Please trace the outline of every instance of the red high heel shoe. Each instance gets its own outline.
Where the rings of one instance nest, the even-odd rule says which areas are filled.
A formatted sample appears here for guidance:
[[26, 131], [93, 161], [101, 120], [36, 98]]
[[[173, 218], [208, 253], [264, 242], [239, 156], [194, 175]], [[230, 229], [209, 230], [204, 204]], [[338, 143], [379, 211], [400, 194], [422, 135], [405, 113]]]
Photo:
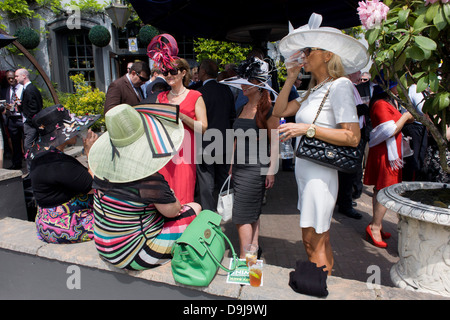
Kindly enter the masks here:
[[376, 241], [373, 236], [372, 231], [369, 224], [366, 228], [366, 240], [369, 240], [369, 236], [371, 239], [373, 244], [377, 247], [381, 248], [385, 248], [387, 247], [387, 243], [383, 241]]
[[383, 239], [389, 239], [391, 237], [391, 233], [388, 232], [384, 232], [382, 229], [380, 232]]

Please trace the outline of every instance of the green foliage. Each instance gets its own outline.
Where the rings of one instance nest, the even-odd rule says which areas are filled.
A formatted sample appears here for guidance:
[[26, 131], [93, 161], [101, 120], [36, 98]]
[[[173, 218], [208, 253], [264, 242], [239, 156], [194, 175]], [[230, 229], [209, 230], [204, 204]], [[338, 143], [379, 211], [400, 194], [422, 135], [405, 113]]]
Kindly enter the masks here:
[[365, 36], [369, 44], [369, 50], [372, 54], [376, 63], [374, 67], [379, 70], [384, 69], [390, 79], [400, 80], [401, 84], [407, 87], [414, 83], [418, 85], [418, 91], [424, 93], [427, 97], [425, 111], [435, 115], [448, 106], [448, 100], [442, 97], [448, 97], [450, 84], [449, 73], [449, 59], [442, 59], [449, 56], [450, 40], [450, 4], [443, 4], [439, 2], [424, 7], [424, 1], [392, 1], [390, 10], [386, 20], [381, 27], [367, 31]]
[[139, 30], [138, 39], [146, 48], [148, 45], [155, 36], [159, 34], [159, 33], [158, 29], [150, 25], [145, 25]]
[[[94, 0], [71, 0], [69, 4], [65, 4], [64, 7], [60, 0], [35, 0], [31, 1], [25, 0], [1, 0], [0, 11], [0, 22], [5, 18], [12, 20], [30, 20], [34, 18], [42, 20], [43, 18], [38, 12], [39, 9], [44, 8], [51, 10], [56, 15], [60, 15], [64, 12], [64, 8], [70, 5], [74, 5], [79, 7], [81, 13], [94, 14], [103, 12], [103, 11], [106, 6], [106, 1], [102, 4]], [[0, 24], [0, 29], [6, 30], [6, 25]]]
[[13, 20], [17, 19], [30, 18], [34, 17], [35, 14], [33, 10], [29, 8], [29, 3], [25, 0], [3, 0], [3, 2], [1, 6], [0, 7], [0, 11], [4, 12], [7, 16], [7, 18]]
[[106, 27], [99, 25], [92, 27], [88, 35], [89, 39], [92, 43], [93, 44], [98, 47], [104, 47], [108, 45], [111, 39], [111, 35], [109, 31]]
[[214, 60], [218, 63], [220, 70], [223, 70], [223, 66], [227, 64], [233, 63], [237, 64], [242, 61], [246, 59], [247, 55], [252, 49], [250, 46], [243, 46], [240, 44], [222, 41], [213, 40], [201, 38], [197, 38], [199, 39], [194, 40], [194, 50], [197, 55], [197, 61], [199, 62], [205, 59], [210, 59]]
[[70, 111], [78, 116], [81, 116], [89, 114], [102, 114], [102, 116], [93, 126], [92, 130], [98, 130], [100, 127], [105, 125], [104, 116], [103, 117], [104, 111], [105, 93], [101, 91], [97, 88], [94, 89], [86, 82], [83, 74], [79, 74], [69, 77], [74, 82], [74, 86], [76, 91], [75, 93], [68, 96], [65, 104], [61, 101], [62, 104]]
[[[369, 30], [365, 34], [374, 63], [372, 73], [380, 74], [381, 69], [388, 79], [396, 80], [399, 85], [400, 102], [418, 119], [427, 126], [440, 147], [446, 147], [446, 128], [450, 118], [450, 89], [450, 39], [450, 3], [443, 4], [439, 1], [426, 6], [424, 1], [414, 1], [408, 0], [396, 1], [388, 0], [384, 3], [390, 7], [386, 20], [379, 27]], [[417, 84], [417, 91], [425, 94], [425, 101], [423, 109], [430, 117], [431, 121], [422, 116], [415, 111], [408, 97], [407, 90], [412, 84]]]
[[13, 36], [17, 37], [17, 41], [21, 44], [27, 49], [29, 50], [37, 48], [40, 42], [40, 37], [38, 32], [31, 28], [27, 27], [19, 27]]
[[102, 4], [96, 0], [71, 0], [68, 5], [74, 5], [79, 7], [81, 13], [89, 13], [93, 14], [103, 12], [103, 11], [107, 4], [105, 2]]

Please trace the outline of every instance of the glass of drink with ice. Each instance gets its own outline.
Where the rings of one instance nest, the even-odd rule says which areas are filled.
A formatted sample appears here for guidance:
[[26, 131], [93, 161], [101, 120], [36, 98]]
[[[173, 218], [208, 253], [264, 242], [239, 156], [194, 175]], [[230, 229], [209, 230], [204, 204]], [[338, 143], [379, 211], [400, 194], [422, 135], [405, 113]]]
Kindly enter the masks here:
[[262, 271], [262, 261], [257, 261], [249, 266], [249, 277], [250, 285], [254, 287], [258, 287], [261, 286], [262, 276], [263, 278]]
[[258, 245], [254, 244], [247, 244], [249, 245], [245, 246], [245, 252], [246, 262], [247, 266], [250, 266], [250, 263], [252, 263], [256, 262], [257, 258], [258, 249]]

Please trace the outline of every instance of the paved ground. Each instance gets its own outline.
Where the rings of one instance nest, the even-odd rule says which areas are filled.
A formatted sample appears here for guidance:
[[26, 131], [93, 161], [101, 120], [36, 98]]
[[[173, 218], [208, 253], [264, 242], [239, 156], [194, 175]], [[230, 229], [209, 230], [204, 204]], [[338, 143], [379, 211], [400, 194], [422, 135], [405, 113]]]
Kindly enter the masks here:
[[[381, 284], [387, 286], [393, 286], [389, 273], [391, 267], [398, 261], [397, 238], [397, 217], [395, 213], [388, 211], [383, 225], [384, 229], [392, 234], [391, 239], [387, 240], [388, 249], [377, 248], [365, 240], [365, 229], [371, 220], [372, 212], [372, 187], [364, 186], [363, 195], [355, 201], [359, 204], [354, 208], [363, 215], [362, 220], [357, 220], [344, 216], [335, 210], [330, 231], [331, 241], [335, 262], [332, 275], [343, 278], [365, 282], [372, 273], [367, 273], [367, 267], [374, 265], [381, 269]], [[299, 214], [296, 208], [298, 198], [294, 172], [280, 171], [276, 174], [275, 186], [267, 193], [267, 202], [263, 209], [261, 220], [260, 244], [263, 250], [262, 259], [269, 264], [294, 269], [296, 260], [306, 260], [307, 258], [301, 239], [301, 230], [299, 226]], [[231, 222], [223, 223], [223, 229], [232, 242], [237, 251], [239, 247], [238, 236], [235, 226]], [[70, 154], [78, 155], [80, 151], [79, 147], [65, 151]], [[5, 160], [4, 167], [6, 168], [11, 164], [8, 155]], [[83, 163], [87, 162], [84, 156], [77, 157]], [[25, 162], [22, 171], [26, 173]]]
[[[364, 186], [363, 196], [355, 201], [359, 204], [355, 209], [363, 215], [362, 220], [355, 220], [339, 213], [335, 210], [330, 231], [331, 242], [335, 261], [332, 275], [348, 279], [356, 280], [365, 282], [372, 273], [367, 273], [367, 268], [372, 265], [378, 266], [381, 271], [381, 284], [387, 286], [393, 286], [390, 276], [390, 268], [398, 261], [397, 238], [397, 217], [395, 213], [388, 211], [383, 225], [384, 229], [393, 235], [388, 241], [388, 249], [377, 248], [365, 240], [365, 229], [371, 220], [372, 214], [372, 187]], [[276, 176], [274, 188], [269, 191], [267, 197], [267, 203], [263, 208], [263, 213], [261, 217], [261, 223], [260, 244], [263, 250], [262, 259], [270, 264], [294, 269], [296, 260], [306, 260], [307, 258], [301, 239], [301, 229], [299, 225], [299, 214], [296, 208], [298, 196], [296, 183], [293, 172], [280, 171]], [[230, 238], [236, 248], [239, 248], [236, 227], [229, 222], [223, 225], [225, 232]]]

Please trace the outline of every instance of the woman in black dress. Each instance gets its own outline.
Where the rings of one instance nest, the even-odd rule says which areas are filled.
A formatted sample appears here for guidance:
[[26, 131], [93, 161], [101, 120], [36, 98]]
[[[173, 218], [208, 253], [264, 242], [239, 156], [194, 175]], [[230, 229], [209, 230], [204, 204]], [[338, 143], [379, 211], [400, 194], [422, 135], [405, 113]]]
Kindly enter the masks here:
[[238, 68], [237, 72], [240, 77], [236, 78], [226, 79], [222, 83], [238, 87], [243, 91], [243, 95], [248, 98], [248, 102], [237, 110], [237, 117], [233, 126], [235, 137], [235, 144], [233, 160], [230, 170], [232, 177], [234, 192], [234, 200], [232, 221], [236, 224], [239, 236], [240, 246], [240, 258], [245, 258], [245, 246], [249, 244], [258, 244], [261, 208], [265, 190], [273, 187], [275, 177], [278, 167], [278, 131], [279, 119], [272, 116], [272, 104], [270, 98], [270, 91], [273, 91], [267, 83], [269, 76], [267, 63], [257, 58], [250, 58], [242, 63]]

